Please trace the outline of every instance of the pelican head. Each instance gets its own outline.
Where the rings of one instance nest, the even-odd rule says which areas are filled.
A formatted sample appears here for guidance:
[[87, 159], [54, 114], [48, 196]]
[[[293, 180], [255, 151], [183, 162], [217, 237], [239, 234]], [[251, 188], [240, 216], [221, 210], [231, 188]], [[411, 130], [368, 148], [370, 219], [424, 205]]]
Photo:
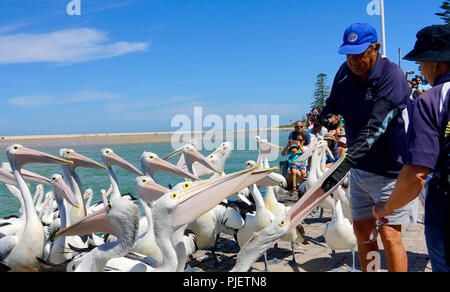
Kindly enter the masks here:
[[140, 176], [142, 177], [137, 177], [135, 180], [135, 187], [136, 193], [138, 197], [145, 201], [150, 203], [154, 201], [159, 199], [161, 196], [170, 191], [170, 190], [156, 183], [151, 177], [145, 176]]
[[264, 253], [276, 243], [278, 242], [280, 238], [284, 236], [289, 230], [286, 217], [277, 217], [272, 223], [262, 230], [254, 234], [245, 244], [241, 249], [237, 257], [236, 263], [231, 272], [248, 272], [253, 263], [257, 261]]
[[146, 173], [146, 174], [151, 176], [156, 172], [160, 171], [170, 173], [182, 177], [194, 180], [199, 180], [199, 178], [195, 176], [181, 168], [175, 165], [160, 158], [157, 154], [150, 152], [144, 152], [141, 156], [141, 164], [142, 168]]
[[211, 170], [219, 174], [223, 174], [222, 173], [218, 167], [208, 159], [199, 152], [198, 151], [193, 145], [189, 144], [182, 146], [182, 152], [186, 155], [189, 162], [192, 163], [197, 162], [202, 165]]
[[140, 171], [130, 163], [125, 160], [116, 154], [115, 154], [113, 150], [109, 148], [106, 148], [101, 150], [102, 159], [105, 166], [110, 167], [114, 165], [118, 166], [136, 175], [141, 176], [143, 175], [141, 171]]
[[62, 176], [58, 174], [54, 174], [51, 178], [54, 193], [59, 200], [61, 201], [65, 199], [68, 203], [77, 208], [81, 208], [80, 207], [79, 203], [76, 197], [69, 187], [65, 182]]
[[128, 231], [125, 240], [130, 240], [134, 242], [137, 238], [138, 232], [140, 215], [138, 206], [131, 201], [129, 197], [125, 196], [123, 197], [117, 197], [107, 204], [106, 207], [95, 213], [85, 217], [76, 223], [57, 233], [55, 237], [82, 235], [93, 233], [104, 232], [115, 236], [119, 238], [126, 229]]
[[73, 164], [72, 161], [65, 160], [49, 154], [28, 148], [18, 144], [14, 144], [7, 148], [7, 153], [8, 159], [12, 167], [16, 169], [21, 169], [23, 165], [30, 163], [58, 164]]
[[274, 169], [256, 171], [256, 167], [234, 173], [197, 182], [184, 182], [177, 185], [172, 189], [172, 192], [179, 192], [179, 197], [178, 204], [173, 217], [172, 227], [176, 230], [180, 227], [191, 222], [211, 209], [219, 204], [224, 199], [229, 196], [261, 179], [263, 177], [274, 171]]
[[83, 199], [86, 199], [93, 196], [93, 189], [91, 188], [87, 188], [89, 189], [86, 189], [83, 195]]
[[[51, 180], [45, 177], [30, 171], [23, 169], [21, 169], [21, 173], [25, 180], [27, 180], [38, 183], [39, 184], [51, 185]], [[1, 165], [1, 169], [11, 174], [12, 176], [12, 170], [10, 164], [4, 161]], [[11, 185], [15, 185], [15, 182], [14, 184]]]
[[79, 154], [72, 149], [60, 149], [59, 154], [61, 158], [72, 161], [73, 163], [73, 168], [80, 167], [96, 169], [106, 169], [106, 167], [87, 157], [80, 154]]

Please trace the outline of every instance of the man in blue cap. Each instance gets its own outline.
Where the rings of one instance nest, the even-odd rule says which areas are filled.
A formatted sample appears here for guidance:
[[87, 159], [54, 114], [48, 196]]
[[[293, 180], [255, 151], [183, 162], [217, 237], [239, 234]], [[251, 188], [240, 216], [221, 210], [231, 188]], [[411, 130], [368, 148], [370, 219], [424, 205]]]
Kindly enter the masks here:
[[378, 251], [378, 242], [370, 237], [376, 227], [381, 237], [385, 251], [387, 267], [389, 271], [407, 271], [407, 255], [402, 242], [401, 225], [416, 222], [417, 214], [417, 199], [385, 218], [390, 222], [381, 225], [372, 214], [372, 208], [376, 203], [387, 201], [391, 195], [398, 175], [403, 165], [402, 158], [406, 137], [406, 109], [410, 90], [403, 73], [398, 66], [379, 54], [380, 45], [375, 28], [366, 23], [356, 23], [348, 27], [344, 34], [343, 43], [339, 49], [339, 54], [345, 54], [347, 59], [336, 74], [331, 93], [319, 118], [319, 122], [331, 131], [339, 125], [338, 113], [344, 118], [348, 149], [346, 157], [337, 170], [321, 186], [325, 191], [336, 184], [350, 171], [349, 178], [350, 199], [354, 231], [357, 238], [360, 261], [363, 272], [367, 270], [371, 251]]

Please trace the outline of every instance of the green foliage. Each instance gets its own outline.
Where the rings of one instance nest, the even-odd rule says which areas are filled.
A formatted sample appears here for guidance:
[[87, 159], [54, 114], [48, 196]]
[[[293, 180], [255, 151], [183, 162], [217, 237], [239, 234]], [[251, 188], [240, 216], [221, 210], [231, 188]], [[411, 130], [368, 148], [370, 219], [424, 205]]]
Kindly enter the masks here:
[[322, 108], [325, 104], [325, 102], [328, 97], [330, 93], [330, 87], [327, 83], [327, 74], [321, 73], [317, 75], [317, 79], [315, 85], [314, 97], [314, 101], [310, 104], [312, 108], [317, 107]]
[[443, 12], [435, 13], [435, 15], [440, 16], [441, 19], [445, 21], [446, 24], [450, 24], [450, 2], [448, 1], [444, 1], [440, 8], [444, 10]]

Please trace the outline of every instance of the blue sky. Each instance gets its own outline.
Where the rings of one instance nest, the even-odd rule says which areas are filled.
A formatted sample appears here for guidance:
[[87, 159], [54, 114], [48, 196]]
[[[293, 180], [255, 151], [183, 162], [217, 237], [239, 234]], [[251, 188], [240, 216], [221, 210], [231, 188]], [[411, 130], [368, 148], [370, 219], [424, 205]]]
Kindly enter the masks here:
[[[170, 126], [172, 118], [178, 114], [193, 115], [193, 106], [202, 106], [204, 115], [280, 115], [280, 124], [300, 118], [310, 109], [316, 75], [322, 72], [327, 74], [330, 85], [338, 68], [346, 58], [337, 54], [345, 28], [353, 22], [370, 22], [379, 30], [380, 20], [378, 16], [369, 16], [365, 11], [370, 0], [322, 1], [288, 0], [128, 0], [109, 1], [103, 0], [81, 0], [81, 15], [68, 16], [66, 7], [70, 0], [1, 0], [0, 15], [0, 136], [21, 135], [174, 131], [178, 129]], [[402, 48], [403, 56], [413, 48], [417, 31], [428, 25], [444, 23], [434, 13], [440, 10], [441, 0], [385, 0], [387, 35], [387, 56], [398, 64], [398, 49]], [[403, 60], [403, 69], [418, 71], [418, 65]]]

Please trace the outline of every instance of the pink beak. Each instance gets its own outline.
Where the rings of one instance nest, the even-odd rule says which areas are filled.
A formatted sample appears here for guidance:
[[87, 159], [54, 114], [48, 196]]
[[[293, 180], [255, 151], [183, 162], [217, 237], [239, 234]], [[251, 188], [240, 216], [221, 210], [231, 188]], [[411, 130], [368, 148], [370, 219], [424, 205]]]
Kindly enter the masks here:
[[80, 167], [95, 169], [107, 169], [106, 167], [87, 157], [82, 155], [75, 152], [72, 152], [71, 154], [67, 156], [67, 160], [68, 159], [72, 160], [74, 165], [73, 168]]
[[115, 165], [120, 167], [134, 174], [139, 176], [143, 176], [142, 172], [130, 163], [125, 160], [114, 153], [110, 153], [107, 158], [108, 161], [110, 165]]
[[77, 208], [81, 207], [80, 206], [78, 201], [74, 194], [71, 190], [70, 188], [65, 182], [62, 177], [63, 176], [60, 176], [53, 180], [52, 185], [54, 189], [55, 195], [61, 200], [65, 199], [69, 204]]

